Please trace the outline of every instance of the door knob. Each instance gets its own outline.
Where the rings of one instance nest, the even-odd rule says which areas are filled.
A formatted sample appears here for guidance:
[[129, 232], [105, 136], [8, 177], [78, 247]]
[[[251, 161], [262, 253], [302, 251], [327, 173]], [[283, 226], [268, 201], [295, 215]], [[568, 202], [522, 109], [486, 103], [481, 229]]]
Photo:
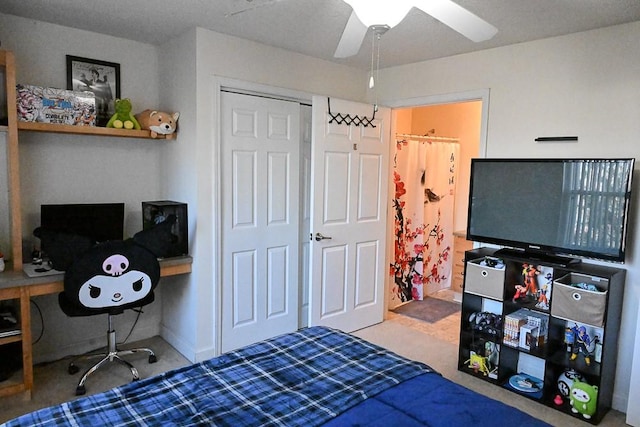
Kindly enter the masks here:
[[319, 241], [327, 239], [332, 239], [331, 237], [325, 236], [320, 233], [316, 233], [315, 238], [316, 241]]

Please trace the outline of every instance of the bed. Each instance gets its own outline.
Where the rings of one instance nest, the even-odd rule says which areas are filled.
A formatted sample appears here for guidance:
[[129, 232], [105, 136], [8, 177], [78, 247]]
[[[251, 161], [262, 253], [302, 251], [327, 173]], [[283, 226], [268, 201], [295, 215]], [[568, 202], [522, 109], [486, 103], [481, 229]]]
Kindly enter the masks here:
[[548, 426], [542, 422], [514, 408], [471, 391], [446, 379], [425, 364], [410, 360], [354, 336], [327, 327], [310, 327], [242, 348], [209, 360], [115, 388], [108, 391], [39, 410], [7, 422], [5, 426], [165, 426], [169, 425], [192, 426], [350, 426], [467, 426], [486, 422], [489, 413], [491, 426]]

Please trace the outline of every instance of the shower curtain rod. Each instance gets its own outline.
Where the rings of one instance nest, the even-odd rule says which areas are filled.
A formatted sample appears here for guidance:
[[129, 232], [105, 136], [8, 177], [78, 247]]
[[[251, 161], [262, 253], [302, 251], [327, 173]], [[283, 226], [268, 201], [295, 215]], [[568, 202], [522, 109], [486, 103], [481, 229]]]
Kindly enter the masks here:
[[396, 134], [396, 139], [399, 138], [413, 139], [418, 140], [431, 142], [450, 142], [459, 143], [459, 138], [443, 137], [424, 135], [402, 134]]

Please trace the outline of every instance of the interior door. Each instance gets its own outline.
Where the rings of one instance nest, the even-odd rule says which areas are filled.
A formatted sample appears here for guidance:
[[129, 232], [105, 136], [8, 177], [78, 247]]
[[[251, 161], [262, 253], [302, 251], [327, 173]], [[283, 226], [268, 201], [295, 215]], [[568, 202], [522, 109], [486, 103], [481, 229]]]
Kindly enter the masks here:
[[233, 93], [222, 92], [221, 98], [222, 240], [222, 316], [221, 351], [224, 352], [283, 333], [298, 329], [298, 308], [299, 204], [300, 108], [298, 103]]
[[382, 107], [375, 114], [374, 127], [334, 123], [330, 123], [329, 111], [360, 118], [373, 116], [373, 106], [330, 98], [330, 108], [326, 97], [314, 97], [312, 111], [313, 128], [312, 151], [312, 171], [311, 272], [311, 289], [310, 300], [311, 324], [329, 326], [350, 332], [382, 321], [384, 312], [384, 280], [386, 272], [385, 255], [388, 171], [390, 110]]

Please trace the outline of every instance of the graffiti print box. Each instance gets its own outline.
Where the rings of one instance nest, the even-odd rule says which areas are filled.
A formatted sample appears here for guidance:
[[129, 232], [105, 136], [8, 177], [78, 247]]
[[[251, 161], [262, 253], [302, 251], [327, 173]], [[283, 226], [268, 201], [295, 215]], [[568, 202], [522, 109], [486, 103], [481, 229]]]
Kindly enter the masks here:
[[16, 93], [17, 111], [19, 121], [74, 125], [95, 126], [95, 96], [92, 92], [74, 91], [29, 85], [18, 84]]

